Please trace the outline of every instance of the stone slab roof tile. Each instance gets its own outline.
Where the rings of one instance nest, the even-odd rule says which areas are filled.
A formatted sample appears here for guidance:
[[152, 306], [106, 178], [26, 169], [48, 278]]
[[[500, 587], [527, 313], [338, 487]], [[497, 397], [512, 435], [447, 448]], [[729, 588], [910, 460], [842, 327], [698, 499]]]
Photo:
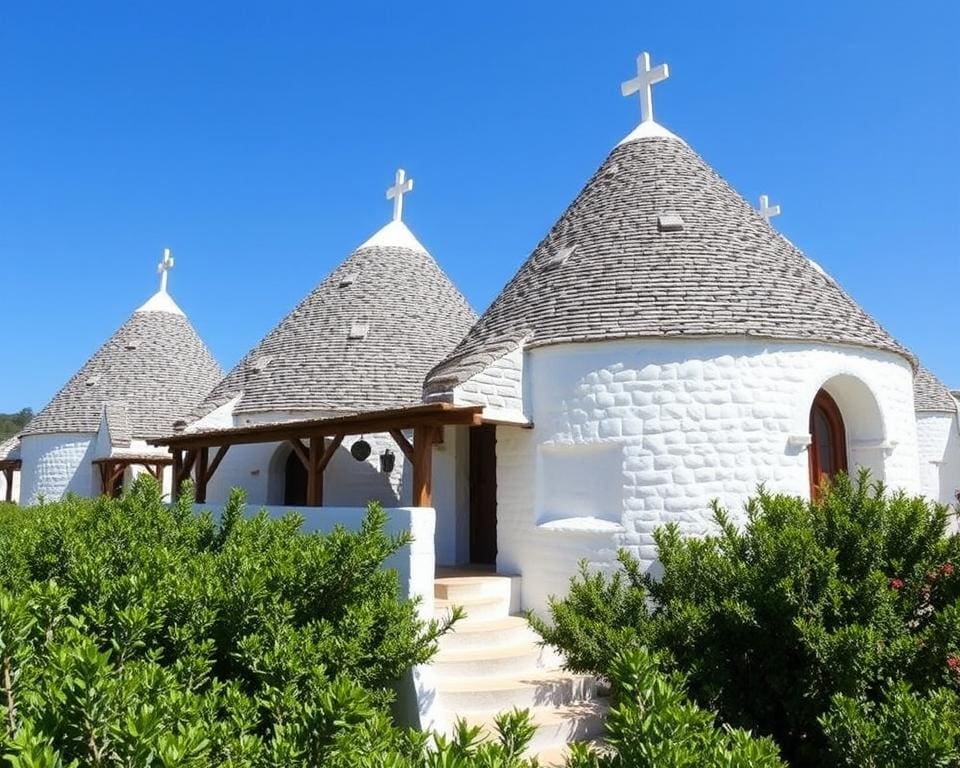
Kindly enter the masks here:
[[929, 370], [921, 365], [914, 376], [914, 387], [915, 411], [957, 412], [958, 406], [949, 389]]
[[240, 394], [234, 414], [282, 411], [366, 411], [403, 407], [421, 402], [423, 376], [452, 350], [477, 319], [473, 310], [430, 255], [419, 248], [374, 245], [357, 249], [241, 360], [190, 415], [196, 420]]
[[[453, 352], [426, 377], [425, 396], [440, 396], [482, 369], [495, 349], [498, 354], [523, 342], [527, 346], [636, 337], [749, 336], [785, 340], [840, 343], [888, 350], [913, 361], [913, 357], [832, 280], [771, 226], [682, 140], [657, 136], [628, 141], [615, 148], [545, 238]], [[683, 228], [662, 232], [659, 218], [667, 213], [683, 220]], [[561, 264], [555, 264], [557, 253], [565, 255]]]
[[145, 439], [169, 434], [176, 419], [191, 410], [206, 395], [222, 376], [222, 371], [183, 313], [168, 311], [138, 310], [108, 339], [23, 430], [23, 436], [45, 433], [96, 433], [105, 407], [109, 403], [115, 418], [120, 418], [116, 412], [122, 403], [126, 411], [125, 423], [120, 425], [122, 439], [130, 438]]

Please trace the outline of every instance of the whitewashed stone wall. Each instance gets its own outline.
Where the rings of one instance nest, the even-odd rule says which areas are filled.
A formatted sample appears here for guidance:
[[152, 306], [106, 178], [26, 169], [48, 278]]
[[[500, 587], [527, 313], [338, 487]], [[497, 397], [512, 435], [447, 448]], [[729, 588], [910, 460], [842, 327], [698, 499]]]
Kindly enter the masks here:
[[829, 346], [752, 341], [680, 340], [570, 344], [531, 349], [527, 353], [525, 411], [535, 428], [498, 427], [498, 569], [522, 574], [523, 607], [542, 611], [550, 594], [563, 594], [580, 557], [597, 567], [608, 567], [618, 547], [631, 548], [649, 567], [657, 558], [651, 532], [672, 520], [688, 535], [711, 531], [710, 501], [717, 498], [736, 518], [760, 482], [770, 490], [808, 496], [808, 457], [804, 442], [809, 433], [809, 408], [821, 386], [833, 395], [845, 417], [850, 465], [865, 465], [889, 485], [915, 492], [919, 489], [916, 423], [913, 412], [912, 371], [907, 360], [884, 352]]
[[919, 449], [921, 490], [926, 496], [941, 503], [956, 505], [955, 493], [960, 489], [960, 430], [956, 413], [917, 412], [917, 428]]
[[82, 496], [95, 495], [100, 489], [94, 485], [94, 467], [91, 463], [96, 451], [95, 434], [45, 434], [24, 436], [21, 440], [21, 504], [35, 504], [41, 495], [47, 501], [59, 500], [67, 491]]
[[523, 412], [523, 349], [519, 348], [500, 358], [481, 372], [476, 374], [454, 389], [453, 403], [460, 405], [484, 405], [487, 417], [520, 422], [524, 421]]
[[[412, 502], [412, 468], [389, 433], [362, 435], [372, 448], [367, 460], [359, 462], [350, 455], [350, 448], [361, 436], [346, 436], [324, 473], [324, 502], [325, 506], [346, 508], [365, 507], [370, 501], [376, 501], [389, 508], [406, 506]], [[468, 453], [457, 447], [467, 439], [464, 431], [449, 428], [445, 431], [444, 442], [434, 450], [433, 493], [439, 531], [436, 543], [438, 562], [446, 565], [464, 561], [468, 556], [468, 517], [464, 520], [468, 503]], [[207, 499], [209, 503], [223, 504], [233, 487], [244, 488], [250, 505], [283, 506], [286, 462], [291, 450], [288, 444], [270, 443], [232, 446], [208, 484]], [[331, 414], [282, 412], [247, 415], [233, 419], [236, 426], [320, 418]], [[395, 454], [395, 466], [390, 474], [380, 472], [380, 455], [386, 449]], [[221, 413], [216, 415], [221, 427], [225, 415]], [[407, 433], [407, 438], [412, 441], [412, 433]]]

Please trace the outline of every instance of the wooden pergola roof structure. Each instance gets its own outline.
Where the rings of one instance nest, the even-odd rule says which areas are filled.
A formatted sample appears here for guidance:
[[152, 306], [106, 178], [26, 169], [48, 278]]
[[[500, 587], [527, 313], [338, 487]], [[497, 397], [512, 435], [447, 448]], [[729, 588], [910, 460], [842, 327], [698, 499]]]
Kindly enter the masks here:
[[162, 486], [162, 480], [164, 467], [173, 465], [173, 457], [154, 454], [131, 454], [94, 459], [91, 463], [99, 468], [101, 479], [101, 493], [112, 497], [117, 492], [118, 484], [127, 468], [131, 466], [143, 466]]
[[12, 502], [13, 484], [13, 473], [21, 469], [22, 463], [20, 459], [0, 459], [0, 471], [3, 475], [5, 480], [5, 502]]
[[[434, 403], [408, 407], [324, 418], [184, 433], [148, 441], [150, 445], [168, 447], [172, 454], [174, 499], [179, 492], [180, 485], [193, 473], [197, 503], [205, 503], [208, 483], [232, 445], [281, 442], [289, 443], [307, 471], [306, 506], [323, 506], [323, 473], [345, 436], [376, 433], [389, 433], [413, 468], [413, 506], [432, 506], [432, 447], [442, 440], [443, 426], [479, 426], [484, 423], [481, 406], [456, 406], [446, 403]], [[412, 444], [402, 432], [413, 430]], [[217, 450], [211, 459], [210, 449]]]

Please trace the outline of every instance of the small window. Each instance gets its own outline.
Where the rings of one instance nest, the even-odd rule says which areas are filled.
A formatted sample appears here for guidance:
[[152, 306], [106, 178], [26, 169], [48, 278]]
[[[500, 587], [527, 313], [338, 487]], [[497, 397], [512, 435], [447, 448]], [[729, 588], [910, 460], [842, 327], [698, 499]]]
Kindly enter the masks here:
[[811, 443], [809, 449], [809, 461], [811, 492], [811, 497], [816, 499], [819, 495], [822, 484], [839, 473], [847, 471], [847, 458], [845, 429], [841, 413], [835, 401], [825, 390], [821, 389], [816, 396], [810, 412], [810, 425]]
[[338, 287], [343, 288], [350, 286], [357, 280], [358, 274], [359, 273], [353, 272], [344, 275], [339, 279]]
[[369, 324], [354, 323], [351, 327], [348, 333], [348, 339], [353, 340], [360, 340], [365, 338], [369, 331]]

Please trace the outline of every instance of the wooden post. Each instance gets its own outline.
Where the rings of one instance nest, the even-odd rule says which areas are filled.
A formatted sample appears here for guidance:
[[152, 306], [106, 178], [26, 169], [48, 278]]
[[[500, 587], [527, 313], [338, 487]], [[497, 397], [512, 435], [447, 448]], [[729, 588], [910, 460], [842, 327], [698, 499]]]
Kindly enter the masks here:
[[307, 469], [307, 478], [306, 501], [307, 506], [322, 506], [323, 499], [322, 471], [320, 467], [320, 461], [323, 455], [325, 438], [313, 436], [309, 441]]
[[432, 507], [432, 461], [433, 445], [435, 438], [435, 426], [417, 426], [414, 430], [414, 438], [413, 451], [414, 455], [413, 470], [412, 505], [416, 507]]
[[173, 460], [171, 482], [172, 480], [170, 499], [174, 503], [178, 500], [180, 492], [180, 477], [182, 473], [183, 457], [183, 453], [179, 448], [171, 449]]
[[12, 494], [13, 476], [14, 470], [11, 468], [7, 468], [3, 470], [6, 483], [5, 494], [5, 502], [12, 502]]
[[196, 462], [195, 483], [195, 499], [196, 503], [206, 503], [206, 498], [208, 475], [209, 447], [203, 447], [198, 450], [198, 454]]

